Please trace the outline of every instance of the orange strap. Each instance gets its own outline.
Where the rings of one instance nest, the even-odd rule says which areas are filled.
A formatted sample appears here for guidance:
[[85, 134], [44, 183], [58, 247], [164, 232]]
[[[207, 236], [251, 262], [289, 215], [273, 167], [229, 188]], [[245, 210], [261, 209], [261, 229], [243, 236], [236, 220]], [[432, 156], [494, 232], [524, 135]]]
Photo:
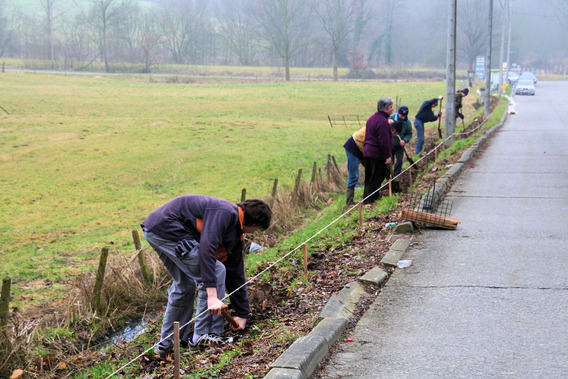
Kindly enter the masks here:
[[[216, 252], [216, 259], [223, 263], [227, 261], [228, 257], [227, 251], [226, 250], [223, 244], [220, 244]], [[239, 207], [238, 208], [238, 212], [239, 220], [241, 227], [241, 231], [243, 228], [244, 214], [243, 210]], [[203, 225], [203, 220], [201, 219], [196, 219], [196, 226], [199, 233], [201, 233]], [[245, 237], [241, 234], [241, 241]]]

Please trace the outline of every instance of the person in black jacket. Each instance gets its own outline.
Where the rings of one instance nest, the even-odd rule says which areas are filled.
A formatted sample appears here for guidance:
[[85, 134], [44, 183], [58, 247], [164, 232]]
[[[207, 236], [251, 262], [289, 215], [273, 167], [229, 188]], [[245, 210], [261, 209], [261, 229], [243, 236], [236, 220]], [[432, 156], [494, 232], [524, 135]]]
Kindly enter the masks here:
[[436, 116], [432, 110], [438, 106], [438, 98], [434, 98], [423, 102], [418, 112], [415, 117], [414, 124], [416, 130], [417, 136], [417, 143], [416, 147], [415, 154], [422, 152], [424, 141], [424, 124], [428, 122], [432, 122], [437, 120], [441, 115], [440, 111]]
[[[243, 234], [269, 228], [272, 213], [270, 207], [261, 199], [248, 199], [241, 203], [234, 205], [228, 201], [208, 196], [196, 195], [184, 195], [171, 200], [152, 212], [141, 225], [146, 240], [156, 252], [172, 278], [172, 283], [168, 292], [168, 301], [162, 325], [161, 340], [154, 348], [154, 353], [164, 359], [173, 350], [173, 325], [176, 320], [180, 323], [180, 340], [192, 350], [196, 350], [212, 345], [222, 345], [233, 342], [232, 338], [220, 336], [224, 329], [224, 322], [221, 312], [223, 304], [220, 300], [225, 297], [225, 286], [230, 295], [231, 304], [237, 315], [235, 319], [239, 325], [233, 330], [241, 330], [245, 328], [250, 312], [249, 300], [246, 293], [243, 253]], [[193, 337], [189, 340], [187, 323], [192, 319], [196, 287], [198, 291], [197, 310]]]
[[455, 96], [455, 113], [456, 119], [459, 118], [463, 120], [464, 120], [464, 116], [461, 110], [463, 106], [462, 104], [463, 100], [464, 99], [462, 98], [467, 96], [469, 92], [468, 88], [465, 88], [461, 90], [458, 90]]

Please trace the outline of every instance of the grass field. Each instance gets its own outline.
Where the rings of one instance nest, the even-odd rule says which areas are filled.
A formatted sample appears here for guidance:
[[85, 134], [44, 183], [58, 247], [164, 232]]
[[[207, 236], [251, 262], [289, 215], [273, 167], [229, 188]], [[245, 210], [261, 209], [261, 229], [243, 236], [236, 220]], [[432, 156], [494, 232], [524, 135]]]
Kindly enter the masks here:
[[151, 83], [146, 76], [48, 75], [43, 74], [1, 73], [0, 78], [0, 104], [10, 114], [0, 111], [0, 276], [13, 278], [14, 304], [61, 294], [67, 281], [85, 270], [92, 270], [102, 246], [111, 246], [111, 254], [129, 256], [133, 250], [130, 234], [152, 210], [175, 196], [192, 193], [208, 194], [235, 202], [240, 199], [241, 189], [246, 188], [248, 197], [264, 197], [270, 194], [274, 177], [279, 179], [280, 187], [291, 187], [298, 168], [310, 170], [314, 161], [324, 164], [329, 153], [341, 161], [345, 160], [343, 145], [354, 129], [330, 126], [326, 116], [353, 115], [369, 116], [375, 111], [377, 98], [385, 96], [401, 98], [414, 114], [423, 100], [444, 93], [445, 83], [320, 82], [203, 84]]

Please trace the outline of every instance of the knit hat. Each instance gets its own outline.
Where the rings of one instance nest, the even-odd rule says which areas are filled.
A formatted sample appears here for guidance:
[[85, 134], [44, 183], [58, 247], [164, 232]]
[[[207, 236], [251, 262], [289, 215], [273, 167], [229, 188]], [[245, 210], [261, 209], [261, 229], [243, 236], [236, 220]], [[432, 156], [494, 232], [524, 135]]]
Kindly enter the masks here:
[[409, 112], [409, 111], [408, 107], [404, 106], [401, 106], [398, 111], [399, 114], [407, 116]]
[[465, 89], [461, 90], [462, 93], [467, 96], [469, 92], [468, 88], [463, 88]]

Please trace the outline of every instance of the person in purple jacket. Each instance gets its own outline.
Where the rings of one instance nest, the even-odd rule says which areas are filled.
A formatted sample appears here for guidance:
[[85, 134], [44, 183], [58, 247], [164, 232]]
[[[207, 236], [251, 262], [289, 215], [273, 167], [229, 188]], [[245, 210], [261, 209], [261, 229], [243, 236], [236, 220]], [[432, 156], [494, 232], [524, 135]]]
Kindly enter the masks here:
[[365, 173], [364, 204], [371, 204], [380, 197], [378, 190], [386, 176], [387, 172], [387, 168], [391, 163], [392, 147], [392, 131], [388, 119], [393, 111], [393, 99], [389, 98], [382, 98], [378, 100], [377, 112], [370, 117], [366, 124], [366, 129], [363, 153], [365, 161]]
[[[161, 340], [154, 347], [154, 353], [164, 358], [173, 350], [173, 327], [175, 320], [180, 323], [180, 334], [181, 346], [196, 350], [212, 345], [222, 345], [233, 342], [232, 338], [221, 336], [224, 330], [224, 322], [221, 312], [223, 303], [219, 300], [225, 298], [225, 287], [230, 294], [230, 301], [237, 315], [235, 319], [240, 326], [233, 330], [244, 330], [249, 316], [250, 308], [245, 283], [243, 252], [243, 234], [269, 228], [272, 215], [270, 207], [261, 199], [248, 199], [241, 203], [234, 205], [228, 201], [203, 195], [184, 195], [171, 200], [154, 211], [141, 224], [146, 240], [156, 252], [173, 279], [168, 292], [168, 301], [161, 329]], [[198, 292], [196, 317], [193, 337], [188, 340], [188, 328], [186, 324], [192, 319], [196, 285]]]

